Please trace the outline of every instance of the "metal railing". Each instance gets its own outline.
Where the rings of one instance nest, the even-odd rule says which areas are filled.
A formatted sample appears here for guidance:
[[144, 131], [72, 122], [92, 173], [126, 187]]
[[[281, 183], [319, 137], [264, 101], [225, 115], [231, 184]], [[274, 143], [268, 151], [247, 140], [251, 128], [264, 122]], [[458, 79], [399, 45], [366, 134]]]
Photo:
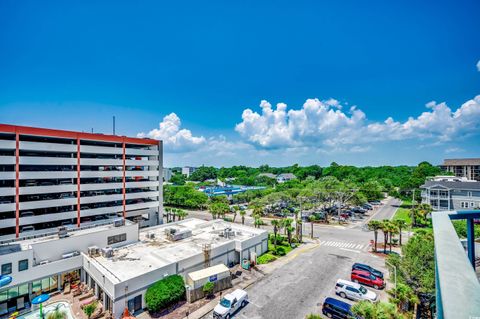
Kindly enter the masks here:
[[[480, 284], [475, 272], [475, 256], [473, 226], [473, 218], [480, 218], [480, 211], [442, 211], [432, 213], [433, 228], [435, 240], [435, 269], [437, 318], [480, 318]], [[467, 247], [468, 257], [459, 239], [450, 219], [467, 219], [468, 245]]]

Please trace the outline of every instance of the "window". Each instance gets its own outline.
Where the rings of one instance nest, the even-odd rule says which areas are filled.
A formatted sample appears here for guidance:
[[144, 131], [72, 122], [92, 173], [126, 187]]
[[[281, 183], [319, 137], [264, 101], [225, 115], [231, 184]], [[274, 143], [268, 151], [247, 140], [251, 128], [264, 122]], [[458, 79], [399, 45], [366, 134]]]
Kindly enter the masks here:
[[20, 260], [18, 264], [18, 269], [19, 271], [23, 271], [28, 269], [28, 259], [24, 259], [26, 260]]
[[470, 202], [470, 206], [471, 208], [475, 207], [475, 203], [474, 202]]
[[468, 202], [461, 202], [461, 208], [468, 208]]
[[111, 236], [110, 235], [107, 239], [107, 244], [110, 245], [121, 242], [126, 241], [126, 233], [125, 233], [117, 235]]
[[7, 264], [2, 264], [1, 269], [1, 274], [3, 275], [7, 275], [12, 273], [12, 263], [5, 263]]

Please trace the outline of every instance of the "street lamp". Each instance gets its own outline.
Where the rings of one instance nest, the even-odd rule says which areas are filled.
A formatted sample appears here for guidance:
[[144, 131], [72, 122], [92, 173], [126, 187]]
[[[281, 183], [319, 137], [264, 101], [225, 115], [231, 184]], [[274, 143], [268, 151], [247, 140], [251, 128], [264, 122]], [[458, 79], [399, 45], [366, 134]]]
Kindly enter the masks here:
[[396, 266], [392, 264], [386, 260], [385, 259], [385, 263], [390, 266], [394, 269], [394, 280], [395, 286], [394, 297], [396, 300], [397, 290], [397, 277]]

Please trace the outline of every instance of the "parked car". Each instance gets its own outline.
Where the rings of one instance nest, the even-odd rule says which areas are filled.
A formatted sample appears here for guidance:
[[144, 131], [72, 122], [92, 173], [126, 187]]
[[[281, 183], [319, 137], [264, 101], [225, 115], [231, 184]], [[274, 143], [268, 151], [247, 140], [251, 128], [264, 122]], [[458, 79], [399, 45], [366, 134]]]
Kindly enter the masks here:
[[358, 270], [353, 270], [351, 273], [351, 280], [354, 282], [359, 283], [370, 286], [376, 289], [382, 289], [385, 287], [385, 283], [383, 279], [375, 276], [370, 273], [366, 271]]
[[362, 205], [362, 208], [369, 210], [372, 210], [373, 208], [374, 207], [370, 204], [366, 203]]
[[235, 291], [226, 295], [222, 298], [217, 306], [215, 306], [213, 314], [213, 318], [229, 319], [240, 308], [245, 306], [248, 302], [248, 295], [246, 291], [240, 289], [236, 289]]
[[327, 297], [324, 302], [322, 308], [322, 313], [329, 318], [340, 319], [347, 319], [356, 318], [354, 314], [351, 311], [351, 305], [335, 298]]
[[339, 279], [336, 284], [335, 290], [336, 294], [341, 296], [342, 298], [346, 298], [354, 300], [366, 300], [374, 302], [376, 301], [378, 297], [377, 294], [369, 290], [362, 286], [358, 283], [345, 280]]
[[380, 201], [376, 200], [374, 201], [370, 201], [369, 204], [375, 205], [379, 205], [382, 203]]
[[21, 232], [26, 232], [35, 231], [35, 227], [33, 226], [25, 226], [21, 228]]
[[361, 270], [366, 271], [374, 275], [375, 276], [383, 279], [384, 277], [383, 272], [380, 271], [368, 265], [359, 263], [354, 263], [352, 266], [352, 271], [355, 270]]

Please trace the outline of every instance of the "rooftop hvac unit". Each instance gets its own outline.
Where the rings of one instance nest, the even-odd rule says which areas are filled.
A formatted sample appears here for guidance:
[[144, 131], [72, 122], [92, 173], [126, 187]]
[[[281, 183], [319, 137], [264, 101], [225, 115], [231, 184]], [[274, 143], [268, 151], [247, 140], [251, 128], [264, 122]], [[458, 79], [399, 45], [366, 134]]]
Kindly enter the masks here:
[[154, 239], [155, 237], [155, 233], [151, 232], [148, 232], [146, 236], [146, 237], [150, 239]]
[[62, 226], [58, 227], [58, 237], [61, 238], [65, 238], [69, 236], [67, 229], [65, 226]]
[[192, 231], [189, 229], [180, 230], [174, 229], [169, 229], [168, 233], [166, 230], [166, 232], [167, 238], [172, 241], [176, 241], [187, 238], [192, 236]]
[[124, 219], [118, 218], [119, 219], [115, 219], [113, 223], [114, 225], [114, 227], [120, 227], [125, 225], [125, 223]]
[[112, 258], [114, 254], [114, 252], [112, 248], [110, 247], [104, 247], [106, 248], [102, 248], [101, 253], [102, 251], [102, 256], [106, 258]]
[[91, 246], [89, 247], [88, 248], [88, 255], [91, 257], [99, 256], [100, 255], [100, 251], [99, 247], [95, 246]]

